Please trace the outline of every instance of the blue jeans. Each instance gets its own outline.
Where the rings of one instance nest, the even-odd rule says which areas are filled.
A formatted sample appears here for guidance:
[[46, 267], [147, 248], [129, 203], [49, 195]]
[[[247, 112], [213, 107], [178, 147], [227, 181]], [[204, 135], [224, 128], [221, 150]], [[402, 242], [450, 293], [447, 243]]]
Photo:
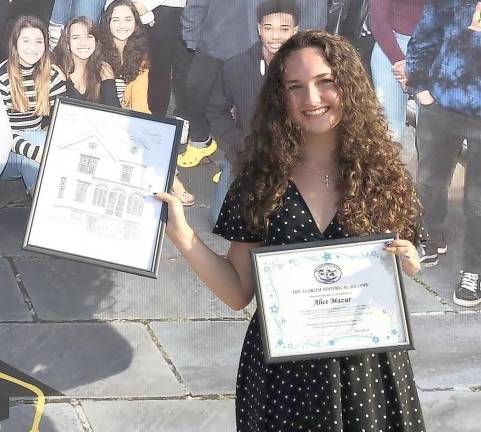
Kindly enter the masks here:
[[[28, 192], [32, 192], [37, 179], [39, 168], [39, 163], [22, 155], [10, 151], [10, 154], [4, 169], [0, 176], [0, 181], [9, 181], [22, 179]], [[27, 131], [20, 131], [19, 134], [31, 143], [35, 145], [39, 145], [43, 147], [46, 139], [46, 131], [38, 130]]]
[[105, 3], [105, 0], [55, 0], [55, 2], [50, 20], [55, 23], [65, 25], [71, 18], [79, 16], [86, 16], [93, 20], [94, 23], [98, 23], [100, 18], [101, 13]]
[[232, 175], [231, 169], [231, 165], [228, 160], [224, 158], [220, 164], [220, 168], [222, 171], [220, 178], [214, 193], [208, 213], [208, 221], [213, 229], [217, 221], [221, 208], [230, 186], [233, 180]]
[[[392, 65], [378, 44], [376, 43], [372, 51], [371, 62], [372, 77], [375, 91], [380, 102], [384, 109], [387, 120], [393, 136], [393, 140], [400, 143], [405, 126], [406, 118], [406, 106], [408, 98], [407, 93], [404, 93], [399, 82], [395, 78], [391, 70]], [[396, 39], [403, 53], [406, 54], [407, 46], [411, 36], [395, 33]]]

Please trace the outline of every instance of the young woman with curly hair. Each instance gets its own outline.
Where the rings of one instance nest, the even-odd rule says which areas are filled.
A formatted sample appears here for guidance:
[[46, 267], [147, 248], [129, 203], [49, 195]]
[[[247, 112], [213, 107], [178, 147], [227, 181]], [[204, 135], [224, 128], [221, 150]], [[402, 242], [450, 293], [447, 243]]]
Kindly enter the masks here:
[[[360, 59], [346, 39], [323, 32], [311, 31], [296, 34], [281, 47], [270, 63], [254, 117], [252, 133], [247, 142], [251, 152], [226, 198], [214, 231], [232, 242], [226, 257], [215, 254], [199, 238], [188, 224], [177, 198], [165, 193], [155, 195], [169, 205], [167, 233], [206, 285], [226, 304], [237, 310], [247, 307], [254, 295], [253, 277], [248, 252], [252, 247], [300, 243], [395, 231], [402, 237], [385, 246], [387, 251], [399, 255], [403, 270], [411, 275], [419, 270], [419, 258], [413, 243], [416, 239], [415, 226], [419, 210], [413, 184], [399, 158], [399, 150], [392, 141], [374, 93]], [[386, 431], [421, 432], [425, 429], [408, 355], [405, 351], [267, 364], [264, 359], [257, 311], [249, 326], [242, 351], [237, 382], [236, 407], [238, 432], [290, 431], [333, 432]]]
[[116, 0], [109, 5], [102, 15], [100, 25], [100, 34], [105, 61], [111, 65], [114, 72], [118, 94], [122, 107], [137, 111], [150, 113], [148, 102], [148, 75], [149, 69], [148, 40], [137, 10], [131, 0]]
[[113, 71], [110, 65], [104, 61], [97, 28], [88, 17], [83, 16], [73, 18], [67, 23], [53, 54], [55, 63], [62, 69], [66, 76], [67, 96], [78, 99], [120, 107], [119, 101], [117, 97]]
[[[118, 96], [122, 107], [137, 111], [150, 113], [148, 98], [149, 55], [147, 49], [148, 43], [146, 34], [138, 12], [132, 1], [128, 0], [116, 0], [109, 4], [101, 18], [100, 29], [105, 60], [113, 67]], [[176, 174], [172, 191], [181, 201], [184, 206], [192, 206], [195, 202], [194, 196], [188, 192]]]

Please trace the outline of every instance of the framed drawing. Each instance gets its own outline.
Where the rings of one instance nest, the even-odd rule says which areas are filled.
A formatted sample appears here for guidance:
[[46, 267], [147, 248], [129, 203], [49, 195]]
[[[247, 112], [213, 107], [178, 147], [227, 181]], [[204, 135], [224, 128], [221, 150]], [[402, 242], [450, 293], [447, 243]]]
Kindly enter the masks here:
[[166, 205], [154, 198], [152, 193], [170, 190], [175, 172], [177, 149], [182, 131], [182, 121], [157, 117], [150, 115], [67, 98], [57, 98], [45, 146], [23, 246], [27, 250], [63, 257], [150, 277], [156, 278], [166, 218]]
[[413, 348], [411, 329], [405, 298], [403, 281], [398, 258], [384, 250], [385, 242], [395, 240], [394, 234], [341, 239], [281, 246], [264, 247], [251, 249], [251, 258], [254, 268], [256, 284], [256, 297], [265, 359], [267, 363], [361, 354]]

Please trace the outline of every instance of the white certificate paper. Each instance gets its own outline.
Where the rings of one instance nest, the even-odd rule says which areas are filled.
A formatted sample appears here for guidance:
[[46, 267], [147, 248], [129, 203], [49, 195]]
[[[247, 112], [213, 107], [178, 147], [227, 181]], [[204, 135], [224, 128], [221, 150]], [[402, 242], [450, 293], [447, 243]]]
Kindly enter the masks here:
[[254, 252], [258, 288], [256, 294], [261, 317], [267, 361], [284, 361], [288, 359], [332, 356], [365, 351], [379, 351], [411, 346], [397, 263], [395, 257], [383, 250], [385, 241], [390, 240], [384, 237], [380, 240], [366, 241], [317, 247], [259, 252]]

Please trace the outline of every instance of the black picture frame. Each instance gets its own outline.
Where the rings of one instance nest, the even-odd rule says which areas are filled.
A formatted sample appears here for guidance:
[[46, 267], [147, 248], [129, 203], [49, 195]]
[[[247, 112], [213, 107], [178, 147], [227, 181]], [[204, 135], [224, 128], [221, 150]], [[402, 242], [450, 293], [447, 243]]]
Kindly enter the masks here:
[[47, 254], [157, 279], [167, 215], [167, 205], [155, 199], [152, 193], [170, 191], [175, 174], [177, 153], [183, 126], [183, 121], [59, 96], [55, 103], [41, 162], [23, 245], [25, 250]]
[[[365, 347], [361, 348], [345, 349], [323, 351], [321, 347], [318, 351], [301, 354], [284, 355], [274, 354], [273, 344], [275, 336], [270, 334], [267, 321], [273, 313], [278, 314], [279, 309], [275, 303], [276, 311], [272, 312], [266, 300], [266, 286], [261, 275], [262, 271], [267, 272], [265, 267], [263, 271], [262, 257], [274, 257], [280, 253], [287, 257], [286, 253], [293, 256], [308, 251], [319, 255], [319, 264], [323, 263], [322, 255], [334, 249], [347, 249], [362, 245], [366, 246], [375, 245], [384, 247], [385, 243], [396, 238], [395, 234], [387, 233], [385, 234], [346, 238], [295, 244], [254, 248], [250, 250], [251, 263], [254, 271], [255, 292], [265, 363], [274, 363], [356, 355], [401, 350], [413, 350], [414, 346], [409, 314], [407, 305], [401, 266], [399, 257], [384, 251], [386, 255], [383, 259], [387, 260], [394, 282], [392, 288], [396, 297], [397, 303], [404, 339], [402, 343], [375, 345], [367, 343]], [[324, 283], [320, 282], [320, 287], [324, 286], [335, 287], [334, 282]], [[298, 292], [298, 288], [292, 290], [293, 293]], [[296, 319], [296, 317], [289, 317], [288, 319]], [[387, 287], [381, 287], [385, 291]]]

